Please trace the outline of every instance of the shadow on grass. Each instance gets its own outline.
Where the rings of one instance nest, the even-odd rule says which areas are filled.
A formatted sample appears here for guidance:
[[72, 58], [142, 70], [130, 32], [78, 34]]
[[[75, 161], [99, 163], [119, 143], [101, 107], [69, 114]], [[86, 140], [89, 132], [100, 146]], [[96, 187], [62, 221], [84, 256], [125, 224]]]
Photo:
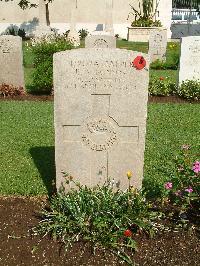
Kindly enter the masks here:
[[30, 149], [30, 153], [36, 166], [39, 171], [40, 174], [47, 189], [49, 197], [51, 197], [54, 192], [55, 194], [56, 190], [56, 179], [55, 160], [55, 147], [53, 146], [49, 146], [51, 147], [34, 147]]

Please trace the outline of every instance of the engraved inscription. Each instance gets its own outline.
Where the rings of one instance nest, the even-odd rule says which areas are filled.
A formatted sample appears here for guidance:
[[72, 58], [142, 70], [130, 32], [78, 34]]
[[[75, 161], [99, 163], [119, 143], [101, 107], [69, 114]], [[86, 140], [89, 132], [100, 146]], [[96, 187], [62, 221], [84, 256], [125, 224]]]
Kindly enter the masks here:
[[[132, 81], [134, 78], [132, 64], [131, 62], [123, 61], [124, 62], [114, 61], [107, 61], [107, 60], [102, 63], [101, 61], [89, 61], [78, 60], [69, 62], [70, 67], [68, 73], [69, 76], [78, 77], [74, 79], [66, 85], [70, 89], [77, 88], [88, 89], [96, 92], [104, 90], [104, 91], [108, 90], [113, 90], [126, 91], [131, 88], [132, 90], [136, 89], [136, 85]], [[130, 77], [128, 80], [124, 78], [130, 73]], [[81, 75], [81, 79], [79, 78]]]
[[109, 47], [107, 41], [104, 39], [97, 39], [94, 43], [94, 47], [99, 48], [108, 48]]
[[0, 40], [0, 51], [2, 51], [2, 53], [10, 53], [11, 47], [9, 40], [4, 41], [6, 40]]
[[191, 49], [191, 52], [195, 54], [199, 54], [200, 56], [200, 40], [199, 42], [198, 40], [194, 42], [189, 48], [190, 51]]
[[117, 140], [117, 134], [112, 126], [107, 120], [101, 119], [97, 119], [87, 123], [87, 130], [89, 131], [88, 134], [83, 134], [82, 137], [83, 144], [89, 147], [91, 150], [96, 151], [100, 151], [107, 150], [113, 146], [113, 145]]
[[161, 52], [163, 41], [162, 35], [158, 34], [157, 33], [154, 37], [153, 42], [153, 48], [155, 49], [154, 54], [155, 55], [159, 55]]
[[[195, 66], [196, 64], [199, 65], [200, 55], [200, 41], [196, 40], [193, 44], [189, 46], [189, 49], [191, 53], [190, 56], [192, 59], [192, 61], [194, 65]], [[198, 75], [199, 71], [198, 68], [194, 67], [196, 68], [194, 68], [194, 73], [197, 73]]]

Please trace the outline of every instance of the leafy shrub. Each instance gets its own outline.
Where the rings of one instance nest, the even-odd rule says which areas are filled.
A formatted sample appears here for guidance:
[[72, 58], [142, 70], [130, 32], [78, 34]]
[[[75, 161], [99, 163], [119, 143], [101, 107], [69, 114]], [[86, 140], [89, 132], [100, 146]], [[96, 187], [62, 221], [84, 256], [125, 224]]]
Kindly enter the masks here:
[[0, 96], [6, 97], [11, 96], [24, 95], [25, 93], [24, 89], [21, 87], [17, 87], [12, 85], [2, 84], [0, 86]]
[[158, 20], [154, 21], [152, 19], [148, 19], [141, 17], [143, 18], [140, 18], [132, 22], [131, 25], [133, 27], [160, 27], [162, 26], [161, 21]]
[[199, 206], [200, 208], [200, 157], [199, 150], [200, 146], [195, 148], [188, 145], [183, 145], [180, 154], [176, 157], [175, 162], [176, 168], [177, 170], [175, 174], [169, 181], [165, 183], [163, 187], [164, 191], [163, 195], [165, 196], [164, 199], [169, 201], [172, 204], [178, 207], [180, 213], [187, 213], [189, 211], [193, 213], [197, 213], [200, 211]]
[[157, 3], [154, 7], [154, 1], [152, 0], [143, 0], [139, 2], [139, 4], [138, 8], [134, 6], [130, 5], [132, 12], [128, 13], [134, 15], [135, 19], [132, 23], [131, 26], [134, 27], [161, 27], [162, 25], [160, 21], [155, 19], [157, 11], [158, 5], [160, 3]]
[[64, 38], [66, 38], [66, 40], [69, 34], [70, 30], [68, 30], [63, 33]]
[[189, 100], [200, 100], [200, 80], [187, 80], [183, 82], [182, 83], [178, 89], [178, 95]]
[[24, 41], [26, 38], [26, 33], [24, 29], [21, 29], [16, 26], [17, 25], [12, 25], [14, 26], [10, 26], [6, 31], [5, 34], [7, 35], [20, 36]]
[[73, 182], [77, 187], [64, 194], [64, 190], [51, 200], [49, 210], [44, 210], [42, 216], [42, 220], [36, 228], [34, 228], [34, 232], [45, 235], [48, 233], [55, 239], [63, 241], [67, 247], [72, 245], [73, 243], [81, 240], [91, 242], [94, 248], [108, 248], [114, 253], [119, 255], [123, 259], [129, 263], [131, 263], [131, 259], [126, 253], [126, 249], [135, 250], [136, 248], [136, 243], [133, 237], [140, 232], [153, 233], [151, 222], [151, 214], [149, 211], [149, 206], [146, 202], [144, 195], [131, 187], [125, 191], [119, 191], [114, 192], [111, 182], [107, 182], [102, 186], [98, 186], [94, 188], [89, 188], [81, 185], [73, 181], [71, 177], [66, 181], [69, 183]]
[[84, 29], [80, 29], [82, 30], [79, 30], [79, 35], [82, 40], [86, 38], [87, 37], [89, 33], [88, 30]]
[[30, 93], [43, 94], [50, 94], [53, 86], [53, 54], [61, 51], [68, 50], [72, 48], [72, 45], [68, 42], [67, 42], [65, 38], [59, 37], [51, 39], [45, 39], [38, 42], [36, 39], [33, 43], [32, 50], [34, 55], [34, 59], [33, 61], [35, 69], [34, 68], [33, 76], [33, 80], [32, 84], [27, 87], [27, 89]]
[[177, 88], [176, 84], [174, 82], [173, 83], [169, 77], [161, 77], [157, 78], [158, 77], [154, 78], [153, 79], [149, 84], [149, 94], [155, 96], [167, 96], [171, 95], [176, 94]]

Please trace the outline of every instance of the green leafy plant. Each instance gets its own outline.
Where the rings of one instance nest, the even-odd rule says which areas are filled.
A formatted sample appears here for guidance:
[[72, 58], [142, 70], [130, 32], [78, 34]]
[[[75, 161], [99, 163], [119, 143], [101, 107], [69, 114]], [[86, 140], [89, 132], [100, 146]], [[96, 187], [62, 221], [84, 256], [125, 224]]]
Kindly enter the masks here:
[[200, 157], [199, 150], [200, 146], [196, 147], [190, 147], [190, 145], [182, 145], [182, 149], [175, 159], [175, 163], [177, 171], [170, 179], [169, 181], [165, 183], [163, 187], [164, 191], [163, 195], [165, 200], [178, 207], [179, 209], [179, 213], [187, 213], [192, 211], [192, 213], [200, 213]]
[[18, 36], [22, 38], [24, 41], [26, 38], [26, 33], [24, 29], [21, 29], [16, 26], [17, 25], [13, 25], [9, 27], [7, 28], [9, 29], [7, 29], [5, 34], [8, 35]]
[[79, 35], [82, 40], [86, 38], [87, 37], [89, 33], [87, 29], [83, 29], [79, 30]]
[[159, 0], [157, 3], [155, 9], [154, 6], [154, 1], [152, 0], [144, 0], [140, 1], [138, 0], [138, 9], [135, 7], [131, 5], [130, 6], [132, 10], [133, 11], [128, 14], [130, 15], [131, 13], [134, 17], [134, 20], [131, 25], [133, 27], [161, 27], [162, 25], [160, 21], [155, 19], [155, 16], [157, 12], [157, 8], [159, 4]]
[[132, 22], [131, 25], [133, 27], [161, 27], [162, 25], [160, 21], [159, 20], [153, 21], [152, 19], [148, 19], [141, 17], [143, 18], [140, 18]]
[[158, 78], [157, 77], [152, 79], [152, 80], [149, 84], [149, 94], [155, 96], [167, 96], [176, 94], [177, 89], [177, 85], [172, 81], [171, 81], [170, 77], [162, 77], [162, 76]]
[[[129, 187], [126, 191], [116, 190], [118, 191], [113, 191], [112, 181], [108, 181], [102, 186], [97, 186], [93, 188], [82, 186], [78, 183], [73, 181], [72, 177], [65, 175], [67, 179], [67, 183], [74, 187], [70, 189], [68, 193], [64, 193], [64, 189], [58, 193], [58, 195], [51, 199], [50, 208], [42, 213], [42, 219], [38, 226], [34, 230], [35, 233], [44, 235], [49, 234], [54, 238], [64, 242], [66, 249], [75, 242], [83, 240], [91, 242], [95, 251], [96, 248], [109, 249], [129, 264], [133, 263], [128, 255], [127, 256], [126, 250], [136, 250], [136, 243], [135, 238], [138, 233], [147, 233], [151, 235], [153, 231], [151, 223], [151, 214], [149, 211], [149, 206], [145, 199], [144, 194], [129, 186]], [[130, 181], [131, 177], [127, 175]]]
[[72, 48], [72, 45], [68, 42], [67, 42], [65, 38], [59, 36], [52, 39], [45, 39], [35, 43], [33, 41], [32, 51], [34, 56], [33, 63], [35, 68], [33, 74], [32, 79], [33, 77], [33, 81], [31, 85], [27, 86], [27, 89], [29, 93], [41, 94], [50, 94], [52, 90], [53, 86], [53, 54], [60, 51], [68, 50]]
[[1, 84], [0, 87], [0, 96], [6, 97], [11, 96], [11, 97], [19, 95], [24, 95], [25, 93], [24, 89], [22, 87], [18, 87], [11, 85], [5, 84]]
[[197, 101], [200, 100], [200, 80], [187, 80], [183, 82], [182, 83], [179, 87], [177, 93], [178, 91], [178, 95], [189, 100], [193, 100]]

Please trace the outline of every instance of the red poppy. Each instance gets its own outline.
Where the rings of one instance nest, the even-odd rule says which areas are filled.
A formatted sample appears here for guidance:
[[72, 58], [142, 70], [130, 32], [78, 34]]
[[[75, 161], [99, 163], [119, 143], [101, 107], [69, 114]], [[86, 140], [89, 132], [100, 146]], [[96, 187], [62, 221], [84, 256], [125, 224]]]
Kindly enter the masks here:
[[164, 77], [160, 77], [159, 79], [162, 80], [164, 80]]
[[128, 229], [124, 231], [124, 236], [129, 237], [133, 236], [132, 235], [132, 234], [131, 230]]
[[132, 63], [133, 67], [134, 67], [138, 70], [142, 70], [146, 65], [146, 61], [143, 56], [137, 56], [133, 61]]

